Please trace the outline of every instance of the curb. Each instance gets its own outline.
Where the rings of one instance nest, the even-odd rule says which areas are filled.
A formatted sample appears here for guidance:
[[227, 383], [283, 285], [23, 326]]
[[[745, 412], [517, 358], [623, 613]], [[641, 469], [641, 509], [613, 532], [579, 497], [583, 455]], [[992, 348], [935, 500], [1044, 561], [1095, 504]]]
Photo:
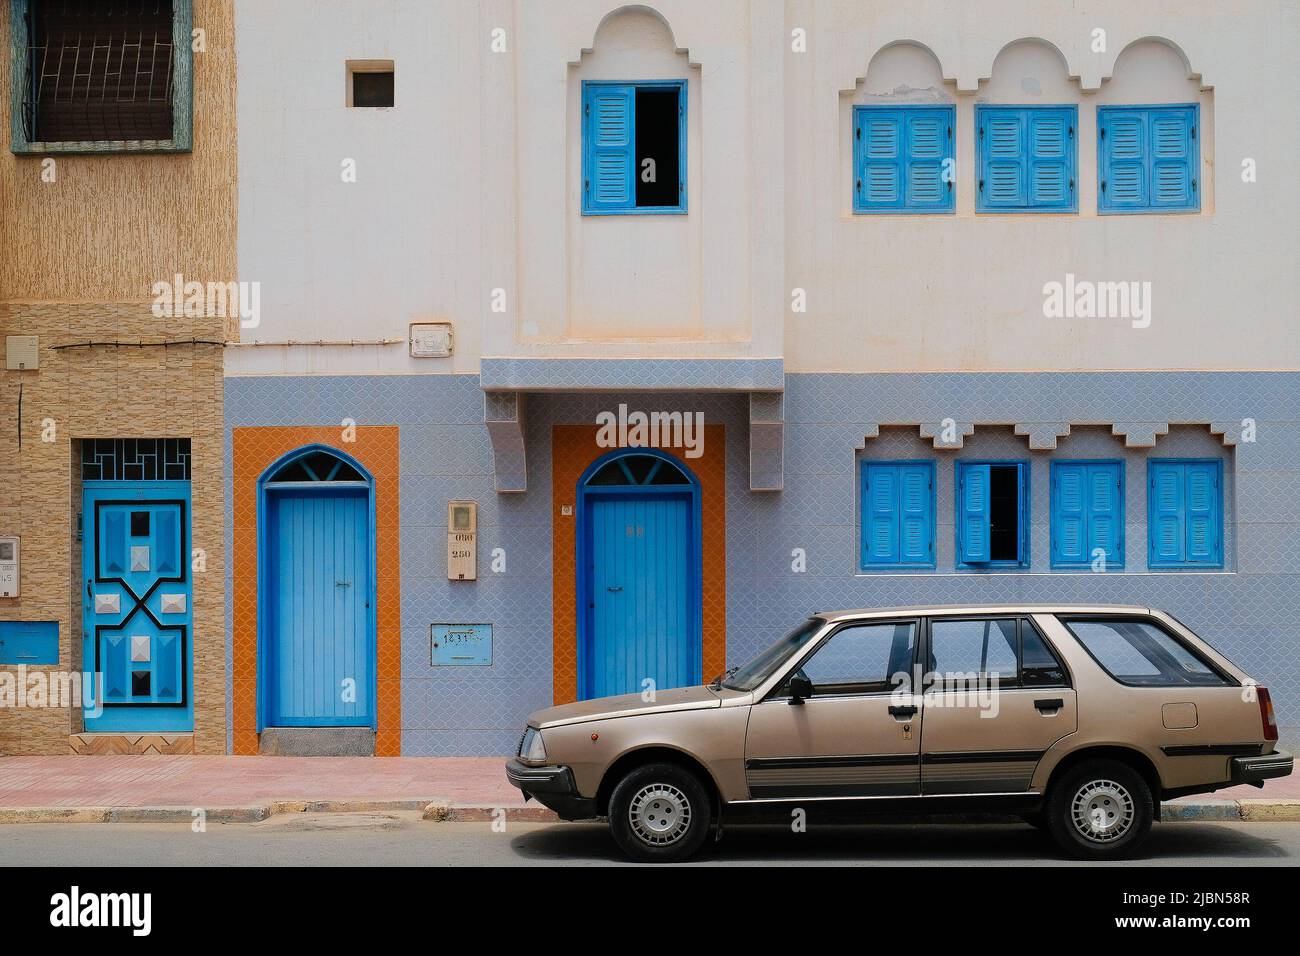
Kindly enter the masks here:
[[[437, 798], [429, 799], [382, 800], [372, 799], [297, 801], [283, 800], [255, 805], [198, 808], [171, 806], [145, 807], [28, 807], [0, 808], [0, 824], [109, 823], [193, 823], [195, 809], [203, 809], [208, 823], [258, 823], [275, 816], [299, 813], [346, 813], [420, 811], [422, 820], [433, 822], [493, 822], [503, 818], [508, 822], [560, 822], [557, 813], [538, 805], [461, 804]], [[1259, 799], [1209, 800], [1194, 803], [1170, 802], [1161, 803], [1161, 819], [1166, 822], [1300, 822], [1300, 801], [1274, 801]]]

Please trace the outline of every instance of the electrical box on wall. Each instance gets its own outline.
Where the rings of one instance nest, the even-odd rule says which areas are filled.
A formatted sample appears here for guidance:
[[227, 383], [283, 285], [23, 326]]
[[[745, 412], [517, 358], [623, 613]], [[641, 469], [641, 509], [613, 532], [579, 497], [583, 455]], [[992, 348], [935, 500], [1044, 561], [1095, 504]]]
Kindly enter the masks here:
[[6, 339], [6, 370], [33, 370], [39, 367], [38, 335], [8, 335]]
[[0, 537], [0, 597], [19, 597], [19, 539], [15, 537]]
[[472, 501], [451, 501], [448, 505], [448, 532], [447, 547], [448, 579], [453, 580], [476, 580], [477, 504]]
[[409, 355], [415, 358], [434, 358], [449, 357], [453, 350], [453, 335], [451, 322], [416, 322], [409, 325]]

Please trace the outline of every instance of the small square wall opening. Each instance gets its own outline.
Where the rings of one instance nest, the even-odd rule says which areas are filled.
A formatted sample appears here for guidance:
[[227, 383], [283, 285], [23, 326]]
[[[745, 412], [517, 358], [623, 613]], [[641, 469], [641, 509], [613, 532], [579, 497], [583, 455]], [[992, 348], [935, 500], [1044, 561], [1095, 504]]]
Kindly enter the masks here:
[[395, 103], [395, 77], [394, 60], [349, 60], [346, 65], [347, 71], [347, 106], [355, 108], [380, 108], [393, 107]]

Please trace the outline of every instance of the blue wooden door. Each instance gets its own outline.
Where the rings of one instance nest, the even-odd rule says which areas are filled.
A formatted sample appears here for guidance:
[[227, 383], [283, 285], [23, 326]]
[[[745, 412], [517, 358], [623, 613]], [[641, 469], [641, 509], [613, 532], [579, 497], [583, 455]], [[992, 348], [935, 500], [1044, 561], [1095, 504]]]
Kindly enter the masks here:
[[193, 730], [193, 706], [191, 693], [192, 597], [190, 555], [190, 486], [188, 481], [86, 481], [83, 486], [83, 670], [95, 673], [95, 699], [84, 708], [84, 724], [86, 732], [173, 732]]
[[372, 726], [374, 714], [374, 639], [369, 595], [371, 562], [368, 495], [364, 489], [336, 489], [324, 484], [318, 489], [281, 490], [267, 495], [267, 606], [266, 612], [268, 665], [263, 674], [267, 682], [267, 726]]
[[692, 569], [696, 562], [693, 499], [689, 493], [592, 495], [587, 498], [588, 558], [589, 647], [584, 669], [587, 680], [586, 696], [595, 697], [645, 691], [645, 679], [653, 680], [657, 690], [700, 683], [700, 642], [698, 626], [698, 581]]

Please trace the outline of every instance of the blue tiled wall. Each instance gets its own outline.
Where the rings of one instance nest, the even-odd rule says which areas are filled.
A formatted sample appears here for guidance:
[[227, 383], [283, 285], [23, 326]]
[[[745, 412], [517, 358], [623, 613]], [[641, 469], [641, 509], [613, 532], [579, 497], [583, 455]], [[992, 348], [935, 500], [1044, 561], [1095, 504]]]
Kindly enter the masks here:
[[[227, 461], [232, 427], [295, 424], [397, 424], [401, 429], [403, 752], [407, 754], [502, 754], [513, 748], [526, 713], [551, 702], [550, 430], [555, 422], [593, 423], [596, 413], [626, 401], [632, 408], [704, 411], [707, 422], [725, 424], [727, 437], [728, 657], [737, 664], [770, 642], [805, 610], [936, 602], [1039, 601], [1117, 602], [1156, 605], [1171, 612], [1272, 688], [1285, 737], [1296, 737], [1300, 710], [1300, 434], [1294, 424], [1300, 375], [1281, 373], [1123, 373], [792, 375], [786, 375], [785, 490], [749, 492], [746, 394], [541, 394], [529, 396], [527, 420], [528, 492], [496, 494], [478, 376], [239, 377], [226, 381]], [[855, 461], [860, 457], [935, 457], [938, 461], [938, 569], [932, 573], [857, 574]], [[1146, 573], [1145, 460], [1147, 456], [1218, 456], [1225, 460], [1225, 573]], [[952, 460], [961, 457], [1028, 457], [1032, 464], [1032, 566], [1028, 571], [982, 574], [952, 571]], [[1127, 569], [1105, 574], [1049, 572], [1047, 464], [1054, 457], [1120, 457], [1127, 463]], [[429, 662], [429, 624], [436, 622], [493, 622], [494, 658], [492, 667], [432, 668]], [[479, 581], [447, 582], [445, 575], [445, 507], [452, 497], [479, 501]], [[935, 451], [915, 426], [945, 419], [977, 424], [962, 450]], [[1063, 423], [1076, 423], [1053, 451], [1030, 451], [1012, 424], [1043, 434], [1063, 433]], [[1226, 448], [1207, 423], [1236, 435], [1244, 418], [1255, 419], [1258, 440]], [[1110, 428], [1134, 435], [1170, 432], [1151, 449], [1127, 448]], [[506, 548], [507, 573], [489, 571], [494, 547]], [[793, 548], [807, 551], [807, 572], [791, 572]]]

